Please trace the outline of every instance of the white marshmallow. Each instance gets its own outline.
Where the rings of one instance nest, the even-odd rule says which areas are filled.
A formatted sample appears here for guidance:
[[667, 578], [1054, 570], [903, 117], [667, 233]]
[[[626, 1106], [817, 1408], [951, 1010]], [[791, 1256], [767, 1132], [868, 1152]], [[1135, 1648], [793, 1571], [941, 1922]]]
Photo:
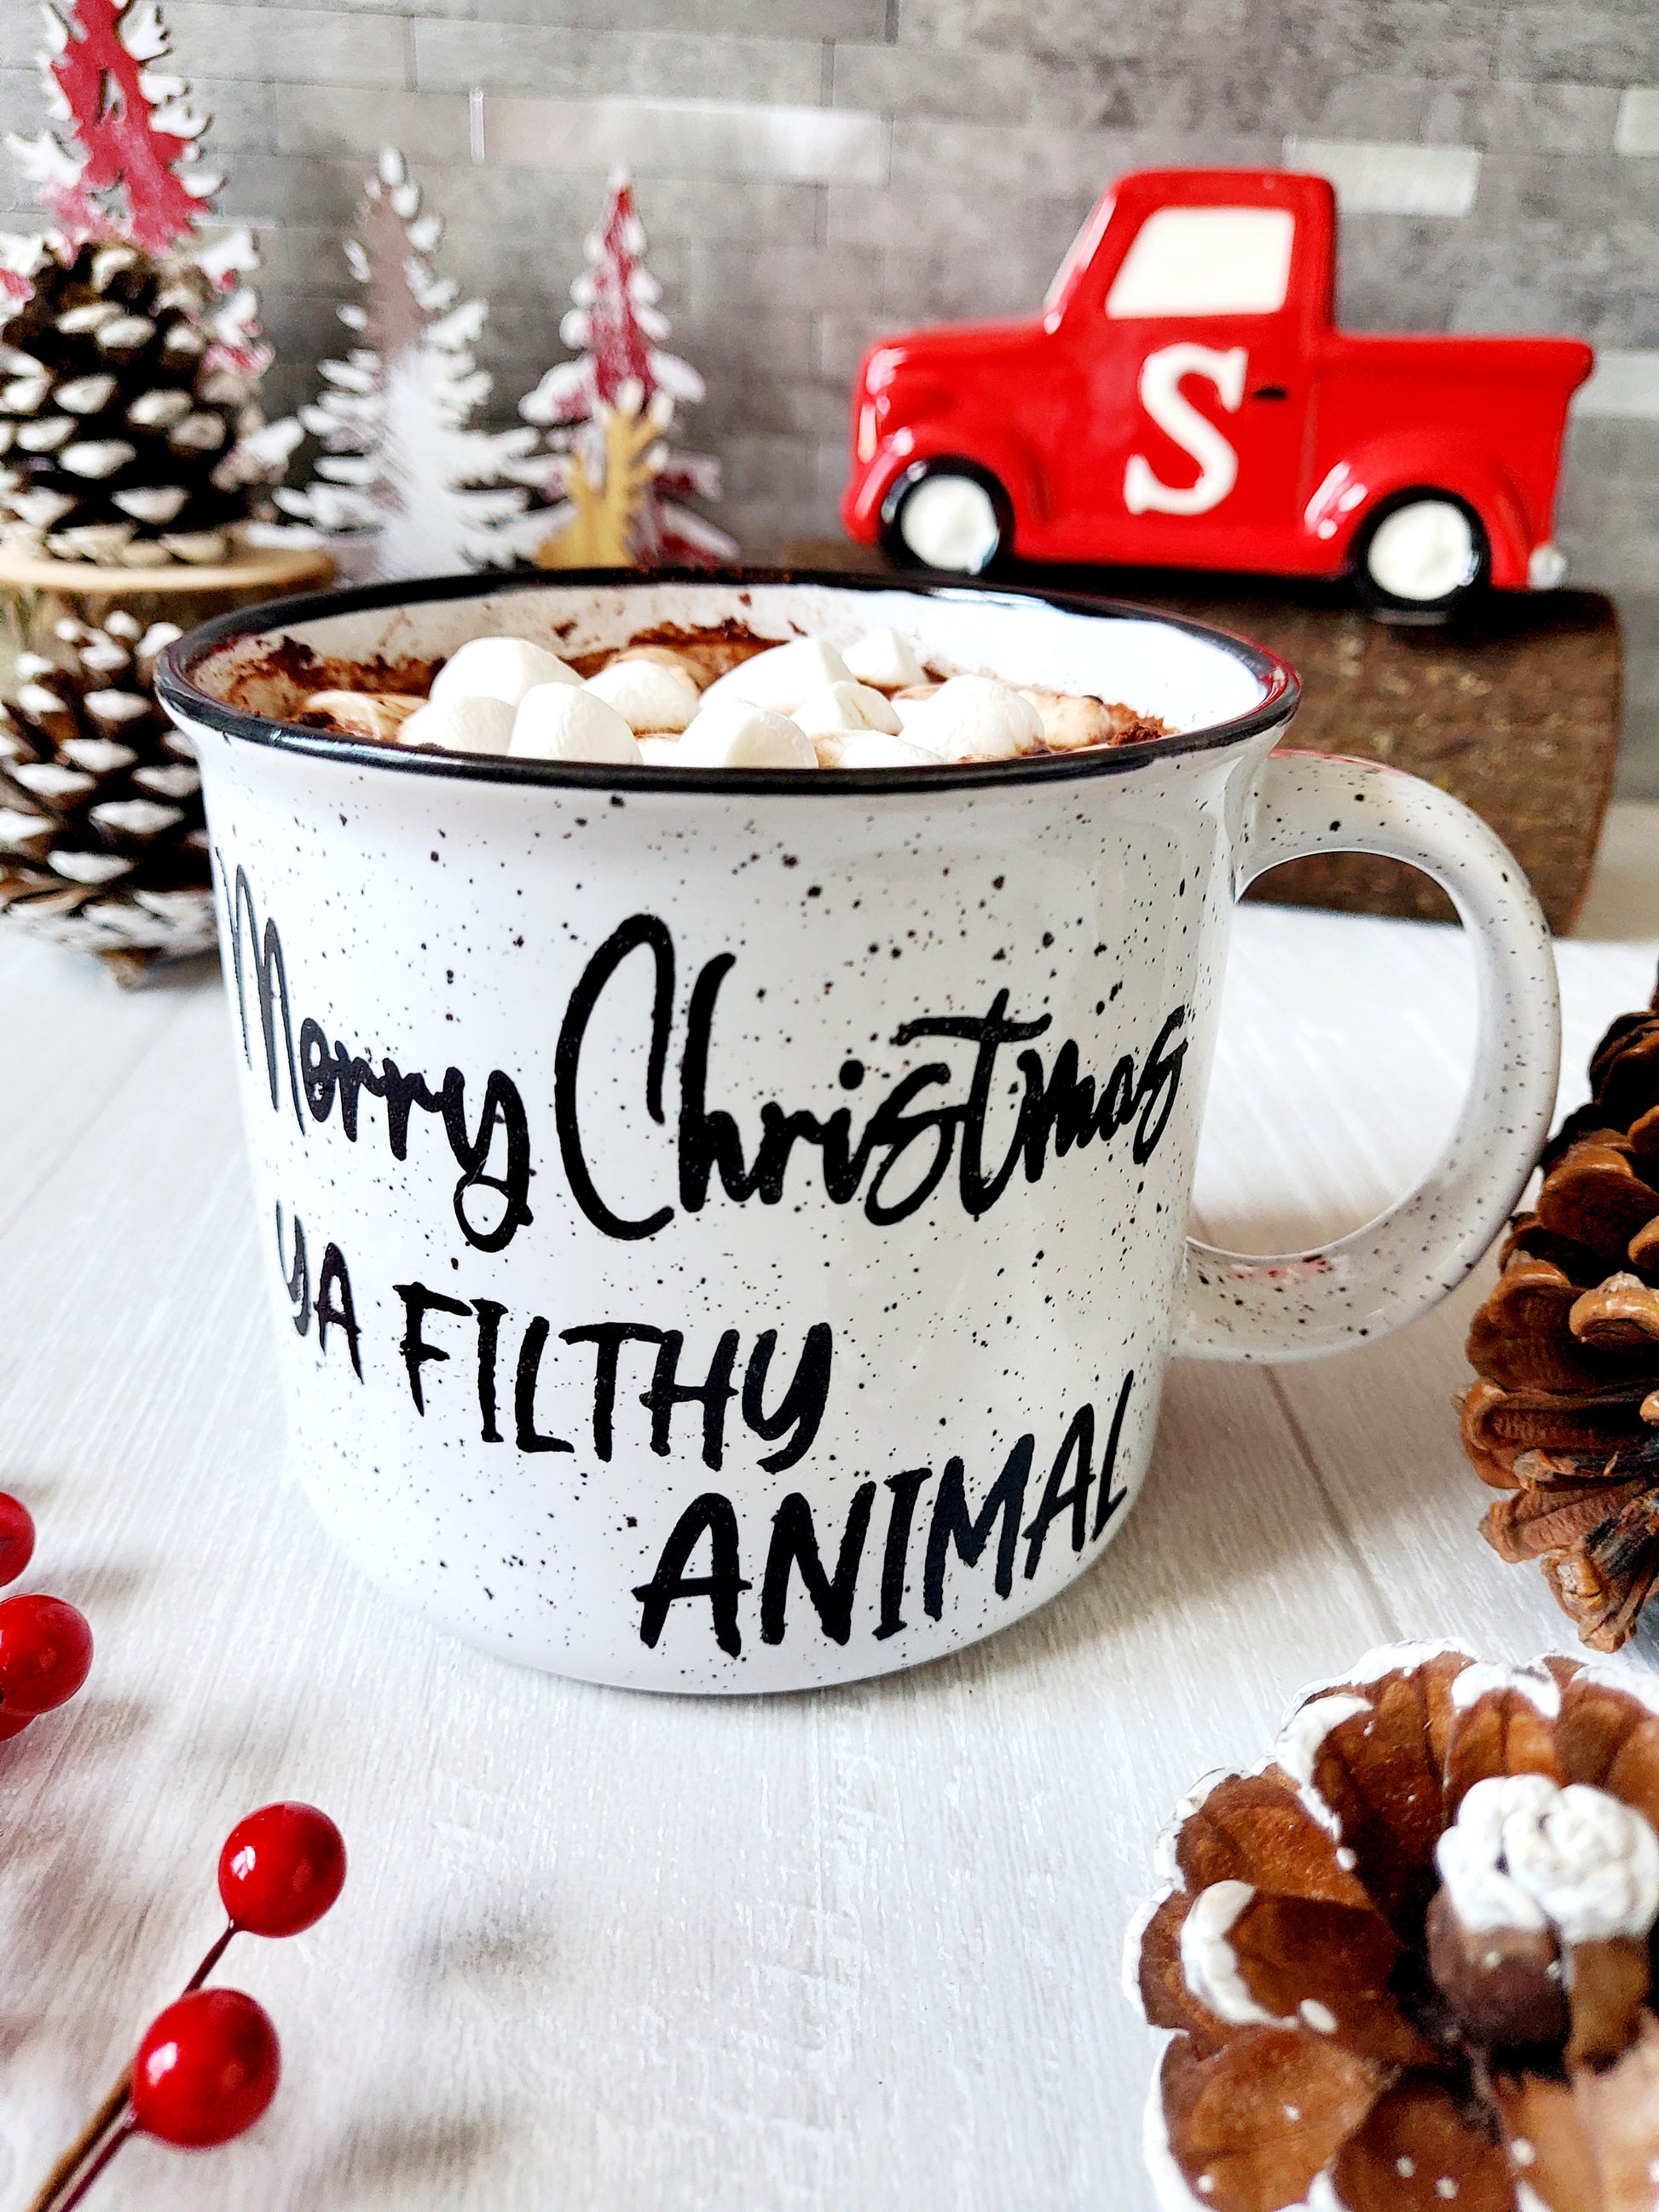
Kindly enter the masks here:
[[507, 753], [514, 727], [514, 709], [502, 701], [489, 697], [464, 696], [426, 703], [404, 720], [396, 735], [400, 744], [499, 756]]
[[817, 638], [802, 637], [750, 657], [715, 681], [702, 695], [703, 705], [739, 699], [780, 714], [792, 714], [810, 695], [828, 684], [852, 680], [840, 653]]
[[681, 748], [676, 738], [660, 735], [646, 735], [638, 738], [639, 749], [644, 764], [661, 768], [672, 768], [680, 764]]
[[875, 730], [896, 735], [901, 725], [889, 702], [879, 691], [858, 684], [845, 682], [827, 685], [812, 693], [790, 717], [808, 734], [816, 737], [835, 731]]
[[434, 702], [463, 696], [495, 698], [515, 708], [532, 688], [553, 684], [578, 685], [581, 679], [557, 656], [523, 639], [502, 636], [473, 639], [460, 646], [431, 684], [429, 696]]
[[908, 639], [890, 626], [871, 632], [848, 648], [842, 657], [848, 671], [858, 682], [888, 691], [926, 681], [923, 669]]
[[859, 770], [940, 766], [939, 757], [902, 736], [871, 730], [846, 735], [840, 742], [838, 758], [834, 764], [844, 769]]
[[686, 767], [721, 767], [816, 769], [819, 763], [812, 741], [792, 720], [733, 697], [703, 708], [678, 741], [678, 764]]
[[555, 682], [535, 686], [525, 695], [518, 708], [507, 750], [513, 758], [639, 765], [642, 757], [631, 729], [617, 710], [582, 686]]
[[617, 659], [586, 680], [584, 688], [614, 708], [636, 734], [683, 732], [699, 709], [699, 694], [687, 678], [654, 661]]
[[1035, 707], [1016, 690], [992, 678], [963, 674], [951, 678], [902, 719], [905, 738], [942, 758], [966, 761], [1009, 758], [1036, 750], [1042, 741], [1042, 722]]

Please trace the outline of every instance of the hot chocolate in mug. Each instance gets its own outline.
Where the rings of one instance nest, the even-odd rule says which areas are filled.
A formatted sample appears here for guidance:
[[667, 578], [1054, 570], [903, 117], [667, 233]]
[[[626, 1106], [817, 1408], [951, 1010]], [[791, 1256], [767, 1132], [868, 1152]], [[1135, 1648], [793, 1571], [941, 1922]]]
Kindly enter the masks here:
[[[1543, 921], [1510, 855], [1458, 802], [1401, 773], [1340, 759], [1271, 754], [1298, 696], [1295, 676], [1269, 653], [1181, 621], [1035, 591], [748, 575], [443, 582], [329, 594], [223, 617], [172, 647], [159, 690], [200, 755], [241, 1094], [298, 1475], [337, 1542], [396, 1598], [490, 1650], [563, 1674], [656, 1690], [739, 1692], [841, 1683], [939, 1656], [1012, 1623], [1091, 1566], [1124, 1524], [1145, 1474], [1168, 1358], [1306, 1358], [1377, 1338], [1443, 1297], [1484, 1252], [1521, 1190], [1553, 1108], [1559, 1038], [1553, 964]], [[1251, 878], [1289, 857], [1340, 849], [1384, 854], [1426, 870], [1453, 896], [1470, 933], [1480, 988], [1475, 1072], [1451, 1141], [1425, 1182], [1377, 1222], [1320, 1250], [1264, 1261], [1197, 1244], [1185, 1232], [1234, 902]], [[724, 624], [769, 639], [809, 633], [840, 645], [890, 624], [935, 665], [1125, 702], [1180, 732], [1162, 741], [1013, 761], [855, 772], [564, 765], [400, 750], [283, 723], [325, 682], [405, 689], [469, 637], [510, 632], [569, 654]]]

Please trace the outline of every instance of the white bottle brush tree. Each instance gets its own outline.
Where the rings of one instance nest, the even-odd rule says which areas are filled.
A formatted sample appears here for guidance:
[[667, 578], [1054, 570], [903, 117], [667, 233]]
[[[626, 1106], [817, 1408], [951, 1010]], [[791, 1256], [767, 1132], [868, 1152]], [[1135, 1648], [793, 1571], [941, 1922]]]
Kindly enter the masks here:
[[323, 545], [355, 580], [388, 580], [509, 564], [545, 533], [545, 516], [529, 520], [527, 483], [539, 480], [533, 431], [490, 432], [473, 427], [492, 382], [472, 353], [488, 319], [483, 301], [459, 301], [456, 283], [436, 277], [428, 258], [442, 235], [441, 220], [422, 208], [422, 195], [398, 153], [387, 149], [368, 186], [344, 255], [362, 296], [340, 307], [340, 319], [358, 339], [343, 358], [321, 363], [321, 392], [298, 416], [319, 448], [310, 485], [278, 490], [277, 505], [293, 521], [287, 534]]
[[604, 222], [585, 244], [588, 269], [570, 286], [574, 306], [561, 323], [560, 337], [580, 356], [550, 369], [520, 404], [520, 414], [549, 433], [542, 483], [565, 503], [537, 520], [555, 529], [535, 555], [542, 566], [709, 564], [733, 559], [739, 550], [734, 541], [681, 502], [690, 496], [720, 497], [720, 465], [712, 457], [678, 453], [665, 441], [677, 404], [701, 402], [706, 389], [695, 368], [662, 347], [670, 326], [658, 307], [661, 289], [642, 264], [647, 239], [635, 206], [631, 180], [624, 171], [612, 178]]

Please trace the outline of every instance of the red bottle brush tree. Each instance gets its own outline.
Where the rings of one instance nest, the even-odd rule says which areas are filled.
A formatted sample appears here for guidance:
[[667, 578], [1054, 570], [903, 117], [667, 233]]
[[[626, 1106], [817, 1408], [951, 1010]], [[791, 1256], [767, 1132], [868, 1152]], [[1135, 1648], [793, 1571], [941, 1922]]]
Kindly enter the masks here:
[[643, 264], [646, 240], [628, 173], [613, 178], [604, 220], [585, 246], [588, 268], [570, 287], [574, 307], [563, 319], [559, 335], [579, 356], [550, 369], [520, 406], [525, 419], [548, 431], [547, 489], [567, 503], [550, 516], [555, 532], [536, 557], [548, 567], [586, 564], [596, 544], [612, 541], [599, 558], [633, 565], [716, 563], [738, 556], [736, 543], [681, 502], [690, 497], [720, 497], [720, 465], [710, 456], [678, 453], [665, 440], [677, 405], [699, 403], [706, 396], [702, 379], [687, 362], [663, 349], [670, 325], [659, 310], [660, 289]]

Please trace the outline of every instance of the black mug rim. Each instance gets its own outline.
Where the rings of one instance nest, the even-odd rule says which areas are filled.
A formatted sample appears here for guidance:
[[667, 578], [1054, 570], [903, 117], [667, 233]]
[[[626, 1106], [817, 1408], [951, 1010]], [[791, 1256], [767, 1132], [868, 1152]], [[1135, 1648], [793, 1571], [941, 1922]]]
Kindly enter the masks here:
[[[155, 694], [171, 715], [245, 742], [351, 766], [473, 781], [599, 790], [872, 797], [1078, 780], [1128, 772], [1150, 763], [1237, 746], [1289, 722], [1300, 699], [1300, 680], [1288, 663], [1267, 648], [1188, 617], [1127, 602], [1048, 589], [1038, 584], [894, 573], [739, 565], [736, 566], [483, 572], [329, 589], [272, 599], [211, 618], [170, 642], [156, 662]], [[358, 612], [550, 588], [642, 588], [662, 585], [812, 586], [980, 599], [988, 605], [1030, 601], [1091, 619], [1151, 622], [1219, 647], [1264, 685], [1263, 701], [1247, 714], [1168, 738], [1066, 753], [910, 769], [799, 770], [735, 768], [676, 768], [671, 779], [653, 766], [517, 760], [402, 747], [310, 729], [230, 707], [199, 687], [193, 672], [225, 645], [297, 624]]]

